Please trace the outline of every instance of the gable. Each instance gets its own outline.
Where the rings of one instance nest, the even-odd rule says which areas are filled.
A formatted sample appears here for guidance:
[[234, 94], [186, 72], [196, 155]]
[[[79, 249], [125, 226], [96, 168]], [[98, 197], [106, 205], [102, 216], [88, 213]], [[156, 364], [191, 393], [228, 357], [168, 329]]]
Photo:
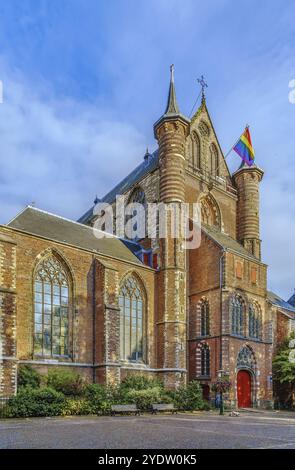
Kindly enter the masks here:
[[[186, 143], [186, 159], [188, 164], [188, 168], [193, 167], [191, 168], [194, 172], [198, 166], [201, 173], [209, 176], [218, 177], [221, 179], [231, 179], [231, 175], [226, 162], [220, 145], [211, 119], [205, 101], [201, 101], [203, 102], [191, 120], [189, 136], [187, 136]], [[196, 151], [196, 145], [200, 147], [200, 157], [198, 158], [194, 158], [194, 145]], [[196, 165], [196, 160], [199, 159], [199, 165]]]

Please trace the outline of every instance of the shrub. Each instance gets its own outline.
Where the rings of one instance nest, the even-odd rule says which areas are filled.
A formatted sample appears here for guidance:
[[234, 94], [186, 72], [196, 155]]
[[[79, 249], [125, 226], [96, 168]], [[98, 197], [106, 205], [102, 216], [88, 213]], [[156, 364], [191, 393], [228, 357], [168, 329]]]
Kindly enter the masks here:
[[65, 400], [63, 394], [51, 388], [47, 387], [36, 389], [26, 387], [19, 390], [17, 395], [9, 400], [9, 416], [14, 417], [48, 416], [56, 416], [61, 414]]
[[112, 404], [119, 402], [118, 391], [117, 387], [107, 386], [96, 384], [87, 384], [84, 389], [84, 395], [86, 399], [89, 403], [89, 406], [91, 406], [92, 412], [96, 414], [101, 413], [107, 413], [110, 409]]
[[26, 365], [19, 368], [17, 378], [18, 387], [25, 387], [38, 388], [40, 387], [41, 379], [41, 375], [34, 369], [30, 366]]
[[160, 388], [164, 388], [162, 382], [157, 379], [149, 378], [144, 376], [138, 375], [128, 375], [122, 382], [120, 386], [120, 389], [124, 391], [131, 390], [144, 390], [156, 387]]
[[58, 369], [52, 369], [48, 372], [47, 381], [47, 385], [52, 388], [59, 392], [63, 393], [64, 395], [71, 396], [82, 396], [84, 389], [84, 385], [82, 377], [78, 374], [70, 370]]
[[148, 388], [144, 390], [139, 390], [133, 389], [129, 391], [126, 395], [127, 400], [131, 402], [131, 403], [135, 403], [140, 410], [150, 410], [153, 403], [159, 403], [161, 400], [161, 395], [162, 389], [159, 387], [154, 387], [152, 388]]
[[63, 416], [78, 415], [82, 415], [95, 414], [96, 412], [90, 401], [82, 398], [66, 398], [62, 408], [61, 415]]
[[176, 390], [169, 393], [174, 403], [176, 408], [182, 410], [192, 410], [205, 409], [206, 405], [202, 398], [202, 390], [200, 385], [197, 381], [193, 381], [185, 386], [181, 386]]

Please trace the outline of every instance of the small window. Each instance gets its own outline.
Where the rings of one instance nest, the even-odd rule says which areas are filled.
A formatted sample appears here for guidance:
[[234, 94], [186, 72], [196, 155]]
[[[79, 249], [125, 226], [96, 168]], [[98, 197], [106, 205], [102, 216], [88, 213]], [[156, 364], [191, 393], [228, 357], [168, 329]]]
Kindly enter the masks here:
[[201, 336], [208, 336], [210, 333], [210, 328], [209, 321], [210, 323], [209, 310], [209, 302], [206, 300], [202, 302], [201, 307]]
[[253, 284], [257, 284], [257, 268], [255, 267], [251, 267], [251, 283]]
[[243, 278], [243, 266], [242, 262], [238, 261], [236, 263], [236, 278], [241, 279]]

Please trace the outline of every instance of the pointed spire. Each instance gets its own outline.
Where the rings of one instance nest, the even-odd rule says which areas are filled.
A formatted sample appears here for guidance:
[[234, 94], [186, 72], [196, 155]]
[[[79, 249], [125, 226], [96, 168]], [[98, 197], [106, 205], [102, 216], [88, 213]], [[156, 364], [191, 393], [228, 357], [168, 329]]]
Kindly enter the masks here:
[[175, 86], [174, 81], [174, 65], [173, 63], [170, 67], [170, 85], [168, 98], [167, 105], [165, 113], [165, 115], [174, 114], [178, 114], [180, 113], [176, 98]]
[[144, 156], [144, 160], [148, 160], [151, 155], [147, 146], [146, 151], [146, 152]]

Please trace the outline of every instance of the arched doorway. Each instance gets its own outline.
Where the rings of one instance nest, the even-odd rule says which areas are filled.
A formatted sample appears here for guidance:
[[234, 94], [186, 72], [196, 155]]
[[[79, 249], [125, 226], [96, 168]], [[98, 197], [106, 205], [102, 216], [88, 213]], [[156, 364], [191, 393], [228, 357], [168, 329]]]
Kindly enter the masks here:
[[241, 408], [250, 408], [252, 405], [252, 385], [251, 374], [246, 370], [239, 370], [237, 376], [237, 391], [238, 407]]

